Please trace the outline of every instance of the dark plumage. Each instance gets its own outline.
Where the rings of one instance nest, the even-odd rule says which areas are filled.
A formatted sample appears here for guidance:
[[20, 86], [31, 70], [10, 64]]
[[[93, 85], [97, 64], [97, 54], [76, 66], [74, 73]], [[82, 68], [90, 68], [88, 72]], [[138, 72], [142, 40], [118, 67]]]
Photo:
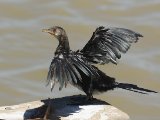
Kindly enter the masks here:
[[48, 32], [59, 40], [59, 44], [55, 52], [55, 55], [51, 63], [49, 70], [47, 79], [49, 84], [50, 82], [51, 84], [51, 91], [56, 83], [59, 82], [60, 88], [59, 86], [59, 90], [60, 90], [69, 83], [79, 88], [85, 92], [89, 99], [92, 99], [92, 94], [95, 92], [102, 92], [113, 89], [117, 87], [123, 88], [127, 89], [122, 84], [115, 82], [115, 78], [110, 77], [101, 71], [96, 67], [92, 64], [105, 64], [111, 62], [115, 64], [117, 64], [117, 59], [121, 59], [121, 53], [126, 53], [130, 47], [132, 43], [134, 43], [138, 41], [139, 37], [142, 37], [142, 35], [134, 31], [122, 28], [106, 28], [102, 26], [97, 28], [93, 34], [91, 38], [82, 50], [74, 51], [70, 50], [68, 39], [68, 38], [64, 29], [60, 27], [56, 26], [53, 27], [48, 29], [43, 29], [43, 32]]

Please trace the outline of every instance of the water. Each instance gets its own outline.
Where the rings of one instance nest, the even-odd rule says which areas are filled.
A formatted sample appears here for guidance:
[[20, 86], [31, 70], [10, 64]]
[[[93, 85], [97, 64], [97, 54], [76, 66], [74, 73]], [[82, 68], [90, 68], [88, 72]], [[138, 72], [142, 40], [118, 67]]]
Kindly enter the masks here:
[[[41, 32], [42, 29], [55, 25], [63, 26], [67, 32], [70, 40], [72, 50], [81, 49], [90, 38], [93, 31], [100, 25], [122, 27], [129, 28], [139, 32], [145, 36], [136, 44], [134, 44], [127, 54], [124, 55], [117, 66], [111, 64], [103, 66], [97, 66], [102, 70], [109, 75], [117, 78], [117, 81], [130, 83], [153, 90], [160, 91], [160, 38], [160, 0], [129, 0], [101, 0], [97, 1], [65, 0], [49, 0], [45, 1], [41, 0], [37, 1], [27, 0], [0, 0], [0, 17], [1, 15], [0, 24], [0, 70], [0, 106], [5, 105], [9, 105], [41, 99], [45, 99], [49, 97], [59, 97], [83, 93], [70, 85], [66, 89], [59, 92], [57, 86], [51, 94], [49, 87], [45, 87], [45, 82], [49, 65], [53, 56], [53, 53], [58, 43], [57, 41], [50, 36]], [[132, 120], [160, 120], [160, 94], [155, 94], [143, 95], [119, 89], [116, 90], [95, 96], [106, 101], [114, 106], [119, 108], [128, 114]]]

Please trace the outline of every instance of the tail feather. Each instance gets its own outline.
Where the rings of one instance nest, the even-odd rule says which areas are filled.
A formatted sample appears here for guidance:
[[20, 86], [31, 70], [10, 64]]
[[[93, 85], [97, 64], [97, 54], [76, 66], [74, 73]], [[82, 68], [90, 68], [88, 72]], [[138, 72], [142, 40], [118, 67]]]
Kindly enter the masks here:
[[126, 83], [119, 83], [115, 81], [115, 78], [108, 76], [104, 73], [95, 67], [93, 68], [97, 69], [98, 75], [99, 73], [98, 79], [94, 79], [93, 82], [93, 92], [96, 91], [100, 92], [104, 92], [110, 90], [112, 90], [116, 88], [119, 88], [135, 92], [143, 94], [154, 93], [158, 93], [158, 92], [151, 90], [145, 88], [139, 87], [137, 85]]
[[98, 72], [99, 76], [98, 79], [94, 79], [93, 82], [93, 89], [94, 91], [103, 92], [110, 90], [113, 90], [114, 89], [116, 84], [115, 80], [116, 79], [109, 76], [106, 75], [106, 74], [99, 70]]
[[139, 87], [137, 85], [125, 83], [120, 83], [116, 82], [115, 86], [116, 88], [120, 88], [131, 91], [143, 94], [147, 94], [151, 92], [154, 93], [158, 93], [158, 92], [151, 90], [145, 88]]

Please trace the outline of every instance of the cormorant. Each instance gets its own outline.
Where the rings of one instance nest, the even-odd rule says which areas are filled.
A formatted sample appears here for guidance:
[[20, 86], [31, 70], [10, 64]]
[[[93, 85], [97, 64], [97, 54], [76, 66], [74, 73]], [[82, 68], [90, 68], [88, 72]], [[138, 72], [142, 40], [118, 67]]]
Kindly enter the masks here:
[[[119, 87], [124, 88], [129, 90], [129, 88], [127, 88], [122, 84], [115, 81], [115, 78], [110, 77], [93, 65], [96, 64], [106, 64], [110, 62], [114, 64], [117, 64], [117, 59], [121, 59], [121, 53], [126, 53], [130, 47], [132, 43], [134, 43], [138, 41], [139, 37], [143, 37], [142, 35], [129, 29], [112, 27], [108, 28], [101, 26], [97, 28], [88, 42], [82, 49], [83, 50], [72, 51], [70, 48], [68, 39], [67, 35], [65, 31], [62, 27], [56, 26], [50, 27], [52, 28], [42, 30], [43, 32], [47, 32], [59, 40], [59, 44], [55, 52], [55, 56], [52, 60], [47, 77], [48, 83], [51, 83], [51, 90], [53, 89], [54, 85], [58, 82], [60, 86], [59, 89], [60, 90], [69, 83], [79, 88], [85, 92], [89, 100], [92, 100], [93, 96], [92, 97], [93, 93], [98, 92], [102, 92], [114, 89], [114, 88]], [[132, 88], [137, 87], [132, 85]], [[127, 84], [130, 85], [132, 84]]]

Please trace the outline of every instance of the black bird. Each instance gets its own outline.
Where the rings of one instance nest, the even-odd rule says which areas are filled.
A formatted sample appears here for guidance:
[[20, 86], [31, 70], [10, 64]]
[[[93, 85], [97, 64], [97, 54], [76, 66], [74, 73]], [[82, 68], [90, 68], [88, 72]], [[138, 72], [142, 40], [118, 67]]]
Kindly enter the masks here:
[[[117, 64], [117, 59], [121, 59], [121, 53], [126, 53], [130, 47], [132, 43], [134, 43], [138, 41], [139, 37], [143, 37], [142, 35], [138, 33], [128, 29], [122, 28], [116, 28], [114, 27], [110, 28], [106, 28], [102, 26], [101, 26], [97, 28], [88, 42], [83, 48], [82, 50], [74, 51], [73, 52], [70, 48], [69, 43], [67, 35], [65, 31], [62, 27], [56, 26], [54, 26], [48, 29], [43, 29], [43, 32], [47, 32], [59, 40], [59, 44], [55, 52], [55, 56], [52, 60], [49, 70], [47, 80], [48, 80], [48, 84], [51, 83], [51, 90], [53, 89], [54, 85], [58, 82], [60, 86], [59, 89], [60, 90], [69, 83], [77, 87], [85, 92], [89, 100], [92, 100], [93, 96], [92, 97], [93, 93], [98, 92], [102, 92], [106, 91], [111, 90], [117, 87], [126, 89], [131, 90], [131, 89], [135, 89], [138, 87], [135, 85], [127, 84], [119, 83], [115, 81], [115, 78], [110, 77], [93, 65], [94, 64], [106, 64], [110, 62], [114, 64]], [[138, 89], [140, 90], [144, 90], [146, 89], [140, 88]], [[135, 92], [137, 92], [136, 89]]]

